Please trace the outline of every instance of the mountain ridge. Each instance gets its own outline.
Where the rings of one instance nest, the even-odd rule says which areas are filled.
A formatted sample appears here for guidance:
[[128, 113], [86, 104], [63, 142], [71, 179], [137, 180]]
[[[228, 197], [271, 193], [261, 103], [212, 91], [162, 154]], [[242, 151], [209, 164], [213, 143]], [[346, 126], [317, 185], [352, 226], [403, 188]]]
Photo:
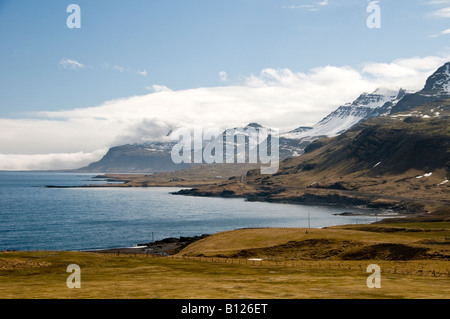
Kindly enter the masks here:
[[[446, 89], [450, 81], [447, 71], [450, 70], [448, 62], [427, 79], [424, 89], [415, 93], [404, 95], [392, 108], [388, 114], [361, 121], [341, 134], [333, 137], [317, 139], [306, 147], [303, 155], [282, 160], [278, 173], [270, 175], [263, 175], [257, 170], [249, 170], [243, 180], [231, 179], [226, 182], [179, 191], [178, 195], [236, 197], [241, 197], [247, 200], [320, 205], [360, 205], [377, 208], [382, 208], [408, 215], [413, 214], [415, 220], [434, 221], [450, 221], [450, 98]], [[396, 221], [404, 222], [412, 219], [404, 218]], [[404, 105], [396, 109], [400, 102]]]
[[[450, 98], [442, 105], [438, 103], [421, 106], [406, 113], [372, 119], [359, 124], [339, 136], [317, 140], [308, 146], [302, 156], [289, 158], [280, 163], [280, 170], [274, 175], [263, 175], [257, 170], [249, 170], [244, 181], [234, 180], [177, 192], [182, 195], [231, 197], [241, 197], [251, 200], [288, 203], [317, 204], [361, 205], [392, 210], [408, 214], [434, 212], [444, 212], [442, 218], [448, 218], [450, 211], [449, 191], [450, 167]], [[434, 115], [437, 108], [440, 114]]]
[[[401, 88], [397, 91], [385, 90], [382, 94], [378, 88], [373, 94], [363, 93], [354, 102], [340, 107], [325, 117], [313, 127], [301, 126], [290, 132], [279, 135], [279, 155], [281, 160], [293, 156], [299, 156], [310, 143], [319, 138], [338, 135], [362, 120], [378, 116], [387, 112], [392, 106], [395, 101], [404, 92]], [[169, 153], [176, 142], [153, 142], [145, 144], [129, 144], [111, 147], [102, 159], [77, 170], [87, 172], [109, 172], [114, 173], [123, 172], [127, 173], [138, 172], [143, 173], [173, 171], [192, 167], [192, 163], [174, 164]], [[230, 130], [239, 130], [254, 129], [266, 129], [258, 123], [252, 122], [243, 127], [235, 127]], [[330, 125], [341, 121], [338, 131], [330, 131]], [[350, 119], [346, 123], [342, 118]], [[391, 98], [386, 98], [389, 93]], [[223, 138], [225, 142], [225, 130]]]

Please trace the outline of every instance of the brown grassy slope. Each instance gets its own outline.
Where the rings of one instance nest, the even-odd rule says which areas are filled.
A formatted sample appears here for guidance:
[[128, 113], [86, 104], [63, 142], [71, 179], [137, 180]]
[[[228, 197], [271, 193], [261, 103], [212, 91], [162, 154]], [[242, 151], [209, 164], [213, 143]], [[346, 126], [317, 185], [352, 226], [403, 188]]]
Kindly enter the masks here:
[[178, 255], [185, 256], [222, 257], [233, 258], [259, 258], [282, 261], [287, 260], [414, 260], [430, 259], [450, 261], [450, 223], [440, 223], [406, 224], [374, 225], [357, 225], [332, 227], [324, 229], [306, 229], [302, 228], [284, 229], [243, 229], [218, 233], [193, 243], [180, 251]]

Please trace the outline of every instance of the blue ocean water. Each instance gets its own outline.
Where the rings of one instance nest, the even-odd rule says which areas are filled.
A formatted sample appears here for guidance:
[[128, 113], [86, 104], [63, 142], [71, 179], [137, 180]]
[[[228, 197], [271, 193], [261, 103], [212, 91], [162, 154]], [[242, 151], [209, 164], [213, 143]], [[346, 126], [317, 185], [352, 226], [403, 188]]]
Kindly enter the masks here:
[[[345, 208], [280, 204], [260, 202], [248, 202], [240, 199], [211, 198], [171, 195], [178, 188], [46, 188], [45, 185], [74, 186], [106, 182], [97, 180], [93, 182], [94, 174], [21, 172], [0, 172], [0, 250], [81, 250], [126, 247], [151, 241], [153, 232], [155, 240], [169, 237], [190, 236], [215, 233], [220, 231], [251, 227], [322, 227], [344, 224], [365, 223], [375, 221], [376, 216], [333, 216], [334, 213], [341, 213], [350, 210]], [[352, 212], [362, 211], [351, 208]]]

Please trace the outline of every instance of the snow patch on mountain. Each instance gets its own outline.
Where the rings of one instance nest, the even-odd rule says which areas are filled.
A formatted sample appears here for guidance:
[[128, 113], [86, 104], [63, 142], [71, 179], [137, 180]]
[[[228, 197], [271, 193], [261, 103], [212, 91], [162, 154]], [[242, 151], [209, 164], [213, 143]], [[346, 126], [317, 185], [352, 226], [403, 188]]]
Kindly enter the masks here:
[[371, 93], [362, 93], [353, 103], [349, 103], [341, 106], [312, 127], [311, 129], [306, 130], [301, 128], [279, 135], [282, 137], [292, 139], [301, 139], [310, 138], [314, 139], [318, 137], [331, 137], [339, 135], [358, 123], [362, 120], [383, 115], [388, 114], [393, 107], [405, 93], [403, 89], [395, 90], [381, 88]]
[[448, 93], [450, 93], [450, 64], [446, 64], [446, 69], [445, 73], [446, 79], [446, 83], [443, 84], [443, 90], [447, 92]]

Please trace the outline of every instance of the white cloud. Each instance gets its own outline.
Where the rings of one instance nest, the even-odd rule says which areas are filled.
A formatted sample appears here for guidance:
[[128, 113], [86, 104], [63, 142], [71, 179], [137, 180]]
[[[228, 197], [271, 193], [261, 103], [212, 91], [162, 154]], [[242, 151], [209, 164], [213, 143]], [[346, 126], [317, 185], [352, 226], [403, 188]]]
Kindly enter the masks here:
[[450, 0], [431, 0], [425, 3], [432, 6], [433, 6], [434, 11], [431, 12], [430, 16], [440, 18], [450, 18]]
[[122, 66], [118, 65], [111, 65], [107, 63], [103, 63], [99, 66], [104, 70], [112, 70], [117, 71], [121, 73], [125, 72], [130, 73], [135, 73], [143, 76], [147, 76], [148, 73], [146, 69], [138, 70]]
[[430, 76], [437, 68], [450, 60], [450, 54], [439, 56], [415, 57], [395, 60], [390, 63], [367, 63], [362, 69], [362, 73], [369, 77], [372, 83], [378, 83], [378, 86], [399, 87], [410, 90], [417, 90], [423, 87], [428, 76]]
[[128, 124], [124, 121], [112, 121], [98, 116], [94, 118], [85, 117], [81, 118], [62, 118], [46, 119], [36, 115], [34, 118], [22, 119], [0, 119], [0, 153], [7, 154], [18, 154], [25, 155], [55, 153], [63, 153], [90, 152], [107, 147], [111, 138], [117, 135], [119, 131], [127, 130]]
[[433, 13], [432, 11], [432, 16], [446, 18], [450, 18], [450, 7], [445, 7], [447, 8], [443, 8], [435, 11]]
[[431, 35], [428, 37], [432, 38], [435, 38], [440, 36], [442, 35], [446, 35], [450, 34], [450, 29], [447, 29], [442, 31], [438, 34]]
[[82, 152], [72, 153], [46, 154], [25, 155], [9, 154], [0, 154], [1, 169], [6, 170], [47, 170], [70, 169], [74, 169], [86, 166], [94, 161], [96, 161], [107, 152], [107, 149], [103, 149], [90, 153], [86, 153]]
[[124, 68], [124, 67], [116, 65], [113, 65], [112, 68], [119, 71], [120, 72], [128, 71], [128, 69]]
[[[429, 17], [434, 18], [450, 18], [450, 0], [430, 0], [425, 3], [426, 4], [432, 6], [432, 10], [428, 15]], [[441, 32], [436, 34], [429, 35], [429, 38], [436, 38], [442, 35], [449, 34], [445, 32], [449, 30], [445, 30]]]
[[220, 71], [219, 73], [219, 77], [221, 81], [227, 81], [228, 77], [227, 72], [225, 71]]
[[171, 89], [164, 85], [160, 85], [156, 84], [153, 85], [145, 88], [153, 92], [157, 92], [172, 91]]
[[306, 72], [296, 72], [292, 70], [267, 68], [262, 70], [259, 74], [252, 74], [242, 78], [241, 82], [219, 87], [205, 87], [174, 91], [163, 85], [154, 85], [149, 88], [152, 93], [109, 101], [95, 107], [49, 112], [38, 112], [21, 119], [0, 119], [0, 169], [30, 169], [47, 169], [51, 164], [63, 169], [64, 159], [67, 159], [67, 169], [76, 163], [98, 160], [103, 154], [99, 151], [123, 143], [142, 142], [167, 139], [166, 133], [172, 128], [187, 126], [191, 127], [197, 121], [202, 121], [204, 127], [216, 127], [221, 129], [256, 122], [268, 127], [276, 128], [283, 132], [300, 126], [313, 124], [341, 105], [354, 100], [363, 92], [371, 92], [380, 87], [396, 88], [401, 87], [411, 90], [419, 90], [424, 86], [426, 78], [440, 66], [450, 60], [450, 54], [440, 56], [417, 57], [395, 60], [389, 63], [369, 62], [359, 68], [344, 66], [325, 66], [312, 69]]
[[[147, 76], [148, 73], [146, 69], [137, 69], [137, 70], [122, 66], [118, 65], [113, 65], [106, 63], [101, 63], [98, 67], [104, 70], [112, 70], [117, 71], [121, 73], [126, 72], [131, 73], [135, 73], [143, 76]], [[73, 59], [63, 58], [59, 61], [59, 64], [62, 68], [67, 69], [74, 69], [72, 70], [86, 68], [86, 65], [85, 65], [80, 62]], [[91, 66], [87, 66], [92, 69], [96, 67]]]
[[125, 71], [129, 72], [129, 69], [122, 66], [116, 65], [111, 65], [107, 63], [102, 63], [101, 66], [102, 69], [107, 70], [114, 70], [120, 72], [125, 72]]
[[329, 1], [328, 0], [325, 0], [321, 1], [308, 1], [311, 2], [306, 4], [294, 5], [282, 6], [283, 9], [305, 9], [309, 11], [317, 11], [320, 9], [319, 8], [327, 6], [329, 3]]
[[143, 69], [145, 70], [137, 70], [137, 73], [143, 76], [147, 76], [147, 70]]
[[64, 68], [67, 69], [77, 69], [84, 68], [85, 66], [85, 65], [75, 60], [64, 58], [59, 61], [59, 65]]

